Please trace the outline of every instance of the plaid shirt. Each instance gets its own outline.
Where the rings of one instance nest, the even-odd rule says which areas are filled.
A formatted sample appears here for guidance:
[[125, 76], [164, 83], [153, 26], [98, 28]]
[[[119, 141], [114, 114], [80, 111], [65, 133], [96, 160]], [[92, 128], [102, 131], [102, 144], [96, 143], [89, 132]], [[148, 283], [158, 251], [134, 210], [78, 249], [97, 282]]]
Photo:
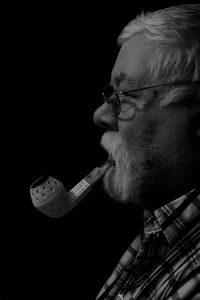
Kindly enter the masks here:
[[136, 237], [122, 257], [117, 266], [97, 297], [96, 300], [107, 300], [111, 299], [120, 300], [134, 300], [132, 299], [143, 300], [157, 299], [173, 300], [200, 299], [200, 192], [196, 188], [189, 193], [160, 208], [146, 218], [143, 231]]

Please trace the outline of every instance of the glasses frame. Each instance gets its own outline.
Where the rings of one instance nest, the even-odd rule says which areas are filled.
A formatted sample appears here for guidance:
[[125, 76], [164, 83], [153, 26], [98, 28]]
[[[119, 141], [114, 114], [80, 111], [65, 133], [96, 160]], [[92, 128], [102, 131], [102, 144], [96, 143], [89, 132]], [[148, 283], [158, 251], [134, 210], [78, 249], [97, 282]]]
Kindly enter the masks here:
[[[149, 86], [135, 89], [127, 91], [122, 91], [111, 85], [106, 85], [104, 88], [102, 93], [103, 99], [109, 106], [114, 104], [115, 108], [116, 106], [116, 110], [115, 112], [112, 105], [112, 107], [111, 114], [112, 112], [113, 116], [117, 118], [120, 115], [121, 111], [121, 106], [120, 95], [124, 95], [126, 96], [133, 97], [133, 95], [131, 95], [131, 93], [149, 89], [165, 86], [165, 87], [169, 87], [187, 85], [200, 84], [200, 83], [199, 79], [198, 81], [179, 81], [171, 83], [159, 84]], [[105, 89], [108, 88], [112, 88], [113, 92], [109, 97], [106, 97], [105, 93]], [[112, 97], [113, 94], [115, 94], [115, 97]]]

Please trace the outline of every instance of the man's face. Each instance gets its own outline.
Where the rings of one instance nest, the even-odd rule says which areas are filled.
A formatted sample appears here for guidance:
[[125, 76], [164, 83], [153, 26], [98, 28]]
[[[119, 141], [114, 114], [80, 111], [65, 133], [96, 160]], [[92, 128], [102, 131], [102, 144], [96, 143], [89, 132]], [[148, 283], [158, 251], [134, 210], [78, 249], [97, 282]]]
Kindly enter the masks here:
[[[147, 209], [153, 209], [162, 205], [166, 202], [174, 200], [169, 197], [178, 197], [182, 186], [187, 184], [192, 169], [191, 148], [188, 139], [188, 116], [186, 108], [174, 104], [169, 106], [161, 107], [157, 99], [155, 90], [146, 90], [139, 92], [134, 97], [129, 99], [133, 104], [134, 109], [131, 118], [116, 119], [111, 114], [106, 103], [97, 109], [94, 115], [94, 121], [99, 125], [104, 127], [109, 130], [103, 134], [102, 141], [102, 146], [109, 152], [109, 156], [115, 161], [115, 166], [110, 169], [106, 174], [104, 180], [105, 188], [109, 195], [119, 201], [130, 202], [138, 204]], [[133, 86], [134, 81], [140, 87], [148, 86], [152, 84], [148, 75], [150, 57], [154, 54], [155, 46], [150, 45], [144, 35], [138, 34], [123, 44], [121, 48], [112, 72], [111, 79], [111, 84], [120, 90], [126, 91], [131, 90], [137, 87]]]

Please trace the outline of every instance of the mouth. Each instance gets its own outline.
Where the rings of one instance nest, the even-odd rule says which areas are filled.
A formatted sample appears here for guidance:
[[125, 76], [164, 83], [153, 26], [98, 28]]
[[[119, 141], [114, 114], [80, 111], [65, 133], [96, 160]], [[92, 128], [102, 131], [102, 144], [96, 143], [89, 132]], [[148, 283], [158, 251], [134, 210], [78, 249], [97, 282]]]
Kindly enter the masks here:
[[113, 154], [109, 154], [108, 158], [108, 162], [112, 165], [115, 165], [115, 161], [112, 155]]
[[107, 168], [106, 173], [108, 173], [114, 170], [116, 163], [114, 159], [110, 156], [108, 158], [107, 164], [108, 162], [108, 170]]

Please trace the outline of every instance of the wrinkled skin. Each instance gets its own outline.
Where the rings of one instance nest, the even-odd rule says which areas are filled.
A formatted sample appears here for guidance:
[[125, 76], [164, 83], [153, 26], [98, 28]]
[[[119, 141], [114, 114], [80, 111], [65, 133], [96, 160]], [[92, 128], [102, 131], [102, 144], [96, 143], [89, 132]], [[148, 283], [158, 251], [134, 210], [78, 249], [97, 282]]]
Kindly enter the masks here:
[[[157, 98], [157, 94], [154, 90], [142, 91], [136, 99], [132, 99], [135, 110], [132, 118], [126, 119], [117, 119], [112, 116], [107, 103], [103, 103], [94, 113], [94, 122], [106, 130], [102, 140], [103, 147], [108, 151], [113, 159], [116, 163], [115, 167], [108, 171], [104, 180], [106, 190], [110, 196], [119, 201], [128, 202], [132, 202], [139, 205], [148, 210], [153, 210], [193, 189], [200, 177], [200, 155], [199, 138], [196, 133], [199, 129], [199, 125], [193, 119], [200, 118], [200, 114], [195, 113], [197, 108], [188, 107], [180, 104], [171, 104], [167, 106], [161, 107]], [[130, 90], [135, 87], [125, 79], [130, 78], [142, 86], [146, 86], [151, 85], [151, 81], [148, 75], [150, 56], [154, 54], [155, 46], [150, 45], [146, 37], [142, 34], [138, 34], [127, 41], [122, 45], [111, 75], [111, 84], [122, 90]]]

